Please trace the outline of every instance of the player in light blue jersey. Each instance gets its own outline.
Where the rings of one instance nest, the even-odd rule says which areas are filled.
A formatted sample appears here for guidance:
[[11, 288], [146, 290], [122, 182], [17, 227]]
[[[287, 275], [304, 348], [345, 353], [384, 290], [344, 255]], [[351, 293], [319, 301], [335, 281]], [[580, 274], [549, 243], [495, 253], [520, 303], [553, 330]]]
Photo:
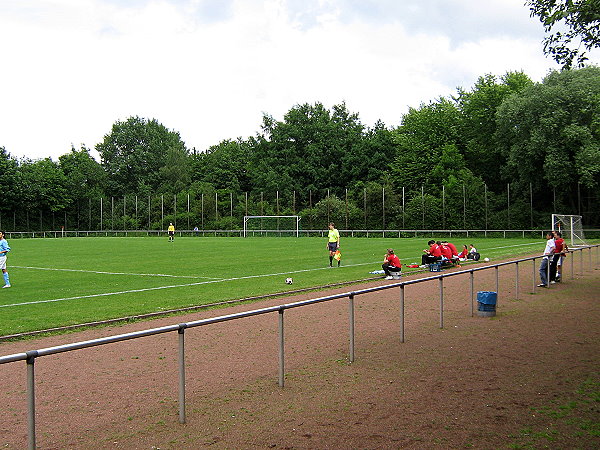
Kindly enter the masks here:
[[9, 275], [6, 268], [6, 264], [7, 254], [10, 250], [8, 243], [4, 237], [4, 232], [0, 230], [0, 267], [2, 271], [5, 284], [2, 288], [10, 288], [11, 286], [9, 279]]

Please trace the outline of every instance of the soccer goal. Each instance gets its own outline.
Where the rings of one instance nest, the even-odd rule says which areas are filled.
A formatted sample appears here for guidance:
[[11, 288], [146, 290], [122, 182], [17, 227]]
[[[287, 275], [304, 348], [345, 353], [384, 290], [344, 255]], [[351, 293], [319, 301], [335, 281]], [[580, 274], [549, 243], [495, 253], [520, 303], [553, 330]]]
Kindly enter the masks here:
[[243, 227], [243, 237], [254, 236], [288, 236], [299, 237], [300, 225], [300, 216], [292, 215], [294, 216], [244, 216]]
[[552, 214], [552, 229], [555, 230], [560, 231], [563, 237], [570, 247], [582, 246], [587, 245], [583, 231], [582, 220], [582, 216], [578, 215], [570, 215]]

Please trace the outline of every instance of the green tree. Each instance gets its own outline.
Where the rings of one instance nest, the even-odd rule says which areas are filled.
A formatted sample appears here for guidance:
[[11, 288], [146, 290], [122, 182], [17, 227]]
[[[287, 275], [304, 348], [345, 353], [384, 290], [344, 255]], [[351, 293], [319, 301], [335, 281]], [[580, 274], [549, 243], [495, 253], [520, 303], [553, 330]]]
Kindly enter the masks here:
[[472, 172], [483, 179], [488, 186], [495, 190], [500, 190], [505, 184], [498, 175], [498, 168], [502, 160], [497, 143], [494, 138], [497, 126], [496, 121], [497, 109], [508, 96], [521, 91], [533, 83], [528, 76], [521, 72], [508, 72], [499, 81], [495, 75], [488, 74], [479, 78], [470, 92], [459, 88], [457, 101], [462, 115], [462, 127], [461, 134], [465, 143], [465, 158], [467, 165]]
[[276, 187], [281, 191], [285, 189], [298, 191], [302, 197], [308, 197], [308, 191], [324, 193], [329, 188], [340, 195], [348, 182], [340, 177], [340, 168], [343, 157], [362, 139], [363, 126], [360, 122], [357, 115], [349, 112], [344, 104], [335, 105], [330, 112], [320, 102], [313, 105], [305, 104], [296, 106], [286, 113], [282, 122], [278, 122], [268, 115], [263, 116], [262, 135], [257, 138], [252, 155], [252, 183], [254, 187], [262, 187], [269, 191]]
[[68, 207], [72, 202], [72, 197], [69, 191], [69, 184], [67, 178], [58, 164], [49, 158], [33, 161], [26, 159], [21, 161], [18, 170], [18, 183], [19, 188], [25, 208], [29, 210], [37, 211], [41, 210], [55, 212], [60, 211]]
[[463, 147], [461, 133], [461, 114], [455, 103], [448, 99], [442, 98], [427, 105], [421, 105], [419, 109], [410, 108], [408, 113], [404, 115], [400, 126], [394, 132], [395, 143], [397, 147], [396, 156], [391, 165], [392, 176], [397, 187], [405, 187], [410, 190], [419, 188], [423, 185], [436, 185], [441, 183], [440, 179], [432, 173], [433, 168], [437, 165], [442, 154], [443, 148], [447, 145], [455, 145], [460, 151]]
[[159, 192], [174, 194], [186, 190], [190, 185], [191, 181], [190, 158], [186, 149], [182, 146], [172, 146], [167, 149], [163, 164], [159, 171], [161, 178], [161, 186]]
[[18, 164], [16, 159], [15, 159], [8, 153], [4, 147], [0, 147], [0, 172], [2, 175], [0, 178], [0, 190], [3, 194], [2, 202], [0, 202], [0, 211], [5, 212], [14, 210], [21, 202], [17, 183], [18, 177]]
[[239, 140], [225, 140], [216, 145], [212, 146], [205, 152], [192, 155], [193, 167], [193, 180], [196, 181], [208, 182], [220, 189], [227, 189], [237, 192], [245, 192], [250, 190], [250, 184], [248, 172], [248, 164], [251, 147], [253, 140], [246, 142]]
[[187, 150], [178, 133], [170, 130], [155, 120], [149, 120], [138, 117], [131, 117], [124, 122], [117, 122], [113, 124], [111, 132], [105, 136], [103, 142], [97, 144], [96, 149], [100, 154], [102, 165], [108, 176], [108, 194], [118, 196], [135, 193], [141, 193], [145, 194], [160, 190], [161, 186], [165, 181], [163, 177], [172, 175], [173, 171], [159, 171], [165, 164], [165, 158], [170, 152], [174, 160], [178, 152], [187, 154]]
[[581, 68], [588, 59], [586, 52], [600, 46], [600, 0], [527, 0], [526, 3], [530, 8], [531, 17], [538, 17], [548, 35], [543, 40], [545, 54], [550, 56], [564, 68], [571, 68], [574, 64]]
[[380, 180], [385, 174], [389, 172], [391, 164], [396, 154], [397, 148], [392, 131], [388, 129], [382, 121], [377, 121], [373, 128], [367, 129], [361, 137], [356, 139], [342, 157], [340, 178], [347, 183], [352, 184], [358, 181], [364, 182]]
[[76, 150], [73, 146], [70, 153], [59, 156], [59, 164], [67, 180], [68, 189], [74, 199], [79, 199], [98, 198], [103, 195], [106, 181], [106, 175], [102, 167], [90, 154], [90, 150], [83, 145], [80, 150]]
[[[498, 110], [498, 121], [497, 140], [507, 164], [503, 169], [504, 179], [528, 186], [531, 181], [535, 192], [542, 195], [552, 189], [556, 191], [558, 199], [568, 206], [571, 211], [577, 211], [577, 207], [573, 202], [577, 197], [577, 184], [596, 190], [600, 183], [600, 68], [590, 67], [582, 69], [550, 73], [542, 82], [525, 89], [520, 94], [508, 97]], [[552, 196], [546, 195], [548, 207]]]

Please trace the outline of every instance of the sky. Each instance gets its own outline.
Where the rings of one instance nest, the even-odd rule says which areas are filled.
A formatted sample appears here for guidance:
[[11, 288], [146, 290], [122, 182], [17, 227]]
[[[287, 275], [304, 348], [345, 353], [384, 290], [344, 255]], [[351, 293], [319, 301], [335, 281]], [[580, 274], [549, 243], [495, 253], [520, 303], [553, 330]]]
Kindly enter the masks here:
[[455, 94], [458, 87], [470, 90], [479, 77], [489, 73], [500, 76], [509, 71], [523, 71], [536, 82], [558, 66], [542, 52], [543, 27], [536, 18], [531, 18], [523, 0], [74, 0], [0, 0], [0, 145], [13, 156], [34, 159], [59, 156], [85, 145], [98, 160], [94, 147], [110, 133], [113, 124], [133, 116], [156, 120], [169, 129], [178, 132], [188, 148], [202, 151], [226, 139], [248, 138], [260, 132], [263, 113], [280, 120], [294, 105], [319, 102], [328, 108], [343, 102], [369, 128], [381, 119], [388, 127], [398, 126], [409, 108]]

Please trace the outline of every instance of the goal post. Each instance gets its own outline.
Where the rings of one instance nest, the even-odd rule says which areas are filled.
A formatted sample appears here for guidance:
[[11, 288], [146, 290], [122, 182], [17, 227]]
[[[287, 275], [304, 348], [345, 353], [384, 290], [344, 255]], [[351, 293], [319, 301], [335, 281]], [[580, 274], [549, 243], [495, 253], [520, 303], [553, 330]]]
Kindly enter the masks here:
[[300, 237], [300, 223], [301, 217], [296, 215], [283, 216], [244, 216], [243, 221], [243, 237], [254, 236], [287, 236]]
[[567, 241], [569, 246], [574, 247], [587, 245], [584, 234], [581, 215], [572, 215], [552, 214], [552, 230], [560, 231], [563, 238]]

